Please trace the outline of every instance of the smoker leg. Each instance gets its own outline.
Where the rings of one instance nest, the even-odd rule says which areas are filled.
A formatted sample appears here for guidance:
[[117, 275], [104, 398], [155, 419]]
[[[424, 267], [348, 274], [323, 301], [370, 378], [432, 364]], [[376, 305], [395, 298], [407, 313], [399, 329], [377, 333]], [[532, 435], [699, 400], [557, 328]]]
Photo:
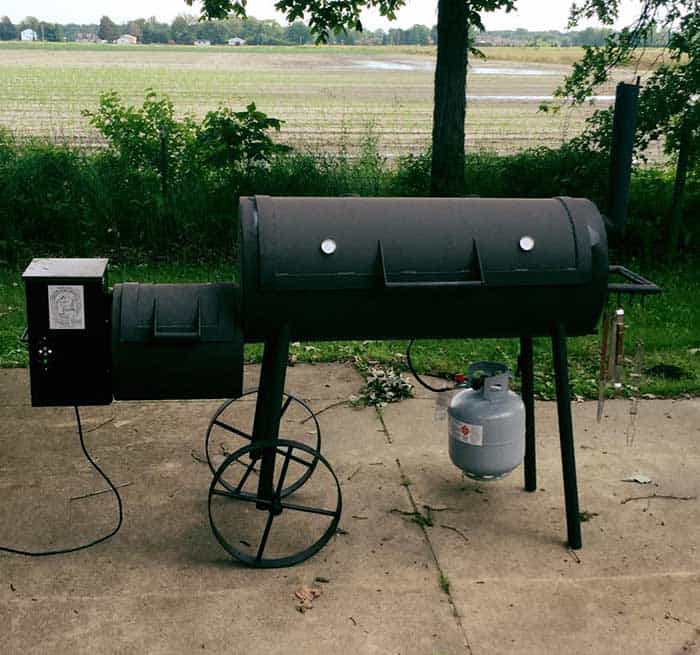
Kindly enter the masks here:
[[[257, 441], [274, 441], [278, 439], [289, 350], [289, 328], [285, 326], [265, 341], [263, 358], [253, 430], [253, 444]], [[274, 494], [273, 483], [276, 449], [267, 448], [262, 452], [258, 492], [259, 498], [270, 500]], [[265, 509], [268, 505], [262, 504], [258, 508]]]
[[534, 398], [534, 376], [533, 353], [533, 340], [529, 337], [523, 337], [520, 341], [521, 346], [520, 357], [520, 367], [522, 382], [522, 396], [525, 409], [525, 456], [524, 460], [525, 490], [531, 492], [535, 491], [537, 487], [536, 460], [535, 423]]
[[567, 524], [568, 543], [570, 548], [575, 549], [581, 548], [581, 536], [573, 432], [569, 386], [566, 333], [563, 325], [557, 325], [552, 336], [553, 359], [556, 385], [558, 417], [564, 484]]

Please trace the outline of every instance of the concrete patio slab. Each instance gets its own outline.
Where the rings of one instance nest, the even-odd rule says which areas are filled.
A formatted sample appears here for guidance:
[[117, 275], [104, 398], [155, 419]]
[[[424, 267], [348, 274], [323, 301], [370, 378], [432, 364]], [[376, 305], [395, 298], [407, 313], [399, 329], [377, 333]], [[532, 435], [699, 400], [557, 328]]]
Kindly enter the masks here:
[[[523, 492], [521, 468], [501, 482], [486, 484], [468, 480], [448, 461], [446, 424], [434, 420], [435, 399], [426, 395], [376, 411], [352, 408], [342, 402], [359, 389], [362, 380], [352, 367], [339, 365], [297, 365], [289, 370], [287, 389], [321, 410], [322, 452], [333, 466], [343, 491], [342, 531], [317, 556], [294, 568], [260, 571], [233, 564], [211, 534], [207, 516], [207, 491], [212, 477], [203, 459], [203, 434], [220, 401], [121, 403], [82, 411], [88, 447], [115, 482], [123, 485], [125, 525], [111, 541], [89, 550], [53, 558], [30, 559], [0, 553], [0, 641], [3, 653], [188, 653], [209, 651], [239, 653], [322, 653], [340, 649], [354, 653], [450, 654], [463, 653], [700, 653], [700, 521], [700, 401], [616, 401], [606, 404], [606, 419], [598, 426], [592, 402], [573, 405], [581, 505], [591, 518], [583, 524], [583, 549], [574, 554], [567, 550], [555, 405], [538, 402], [538, 492]], [[113, 526], [116, 513], [112, 494], [76, 498], [106, 486], [82, 458], [71, 409], [34, 409], [29, 406], [26, 370], [0, 371], [0, 544], [35, 549], [73, 545], [103, 534]], [[304, 585], [317, 585], [324, 592], [307, 613], [297, 612], [294, 592]], [[312, 428], [304, 413], [290, 408], [282, 430], [303, 439]], [[252, 398], [236, 403], [228, 420], [249, 423], [255, 406]], [[236, 445], [216, 432], [211, 444], [220, 457]], [[636, 472], [653, 478], [649, 485], [621, 481]], [[412, 521], [414, 507], [432, 519], [432, 527]], [[254, 384], [257, 367], [246, 367], [246, 386]], [[280, 543], [295, 530], [277, 532]]]

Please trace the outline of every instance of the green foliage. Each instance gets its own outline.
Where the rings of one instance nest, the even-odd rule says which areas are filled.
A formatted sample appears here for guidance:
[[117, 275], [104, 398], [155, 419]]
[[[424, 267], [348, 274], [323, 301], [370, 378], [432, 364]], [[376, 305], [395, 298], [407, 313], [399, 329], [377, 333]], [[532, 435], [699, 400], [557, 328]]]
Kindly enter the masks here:
[[196, 259], [209, 252], [234, 254], [236, 194], [253, 179], [263, 179], [263, 174], [287, 149], [274, 143], [266, 131], [279, 130], [282, 122], [257, 111], [253, 103], [242, 113], [223, 107], [208, 113], [200, 124], [188, 116], [178, 119], [170, 100], [148, 91], [142, 107], [125, 106], [115, 92], [102, 94], [98, 110], [84, 113], [108, 141], [109, 148], [93, 153], [37, 142], [17, 145], [8, 133], [0, 131], [0, 183], [6, 191], [0, 198], [0, 260], [18, 261], [30, 245], [34, 254], [89, 255], [98, 247], [112, 256], [121, 257], [129, 250], [136, 259], [144, 252], [162, 253], [174, 248], [187, 251]]
[[282, 123], [279, 119], [268, 117], [265, 113], [258, 111], [255, 104], [251, 102], [243, 112], [237, 112], [222, 106], [216, 111], [209, 112], [197, 132], [197, 149], [211, 166], [227, 170], [241, 166], [247, 168], [259, 162], [269, 162], [273, 155], [289, 151], [288, 147], [274, 143], [269, 134], [270, 130], [280, 131]]
[[91, 220], [87, 195], [94, 188], [91, 180], [84, 173], [84, 156], [78, 151], [36, 142], [29, 143], [18, 149], [6, 138], [0, 146], [0, 177], [3, 193], [0, 197], [0, 259], [11, 257], [18, 244], [39, 240], [59, 244], [66, 242], [74, 242], [84, 235], [84, 230]]
[[141, 108], [125, 105], [115, 91], [101, 94], [99, 108], [95, 111], [86, 110], [82, 112], [106, 139], [113, 153], [141, 173], [157, 175], [176, 186], [190, 180], [197, 175], [207, 175], [229, 184], [232, 174], [239, 174], [258, 164], [269, 161], [273, 156], [288, 151], [287, 147], [276, 144], [269, 135], [270, 130], [279, 131], [283, 122], [258, 110], [253, 102], [244, 111], [236, 112], [224, 106], [207, 113], [202, 122], [198, 124], [190, 115], [180, 119], [176, 118], [173, 104], [167, 96], [160, 97], [149, 88]]
[[17, 38], [17, 30], [16, 26], [12, 23], [9, 17], [5, 15], [0, 20], [0, 40], [3, 41], [13, 40]]
[[356, 405], [383, 407], [391, 403], [399, 402], [414, 395], [414, 387], [409, 381], [392, 368], [375, 365], [371, 366], [366, 364], [361, 358], [356, 361], [365, 379], [365, 383], [358, 396], [351, 398]]
[[98, 32], [98, 37], [106, 41], [115, 41], [119, 36], [119, 30], [115, 23], [106, 15], [101, 17]]
[[99, 107], [96, 111], [84, 110], [81, 114], [88, 118], [91, 125], [101, 132], [114, 152], [136, 169], [142, 172], [150, 171], [163, 174], [163, 155], [165, 150], [169, 173], [177, 175], [182, 174], [187, 162], [187, 158], [197, 139], [197, 126], [193, 119], [187, 116], [181, 120], [176, 119], [173, 103], [166, 96], [160, 97], [153, 89], [148, 89], [142, 107], [127, 106], [121, 100], [117, 92], [113, 91], [101, 94]]
[[[695, 99], [700, 90], [700, 6], [697, 0], [644, 0], [638, 18], [632, 26], [609, 34], [602, 46], [590, 46], [585, 49], [584, 57], [574, 65], [572, 71], [555, 93], [558, 98], [573, 104], [580, 104], [586, 101], [600, 85], [608, 81], [615, 67], [637, 61], [643, 55], [646, 45], [660, 31], [667, 33], [666, 54], [642, 87], [639, 103], [639, 115], [636, 146], [640, 154], [654, 140], [665, 137], [664, 145], [668, 153], [678, 152], [683, 130], [690, 131], [690, 147], [694, 152], [700, 145], [700, 104]], [[569, 26], [574, 26], [581, 20], [595, 17], [607, 24], [612, 24], [618, 16], [619, 0], [585, 0], [582, 4], [573, 6]], [[604, 149], [609, 147], [612, 122], [612, 110], [597, 110], [589, 120], [589, 128], [581, 141], [589, 147]]]
[[[233, 163], [231, 168], [210, 165], [192, 147], [181, 154], [197, 158], [174, 163], [172, 168], [189, 172], [174, 177], [165, 198], [157, 169], [138, 166], [114, 149], [87, 153], [40, 143], [17, 145], [9, 134], [0, 132], [0, 183], [5, 192], [0, 196], [0, 260], [15, 261], [30, 253], [87, 256], [98, 251], [119, 258], [140, 258], [144, 252], [157, 256], [178, 251], [194, 259], [231, 258], [235, 253], [237, 196], [257, 194], [333, 196], [355, 194], [366, 196], [427, 196], [430, 182], [429, 154], [406, 158], [394, 169], [389, 169], [368, 140], [361, 158], [293, 152], [281, 153], [248, 167]], [[466, 157], [468, 186], [463, 195], [545, 197], [557, 195], [586, 196], [601, 204], [607, 196], [607, 158], [601, 154], [590, 154], [572, 149], [549, 150], [544, 148], [506, 156], [483, 153]], [[625, 252], [640, 255], [657, 251], [663, 232], [661, 228], [672, 199], [673, 170], [647, 167], [634, 170]], [[700, 213], [700, 181], [695, 174], [689, 180], [685, 211], [687, 218]], [[700, 241], [698, 226], [689, 220], [689, 244], [697, 248]]]

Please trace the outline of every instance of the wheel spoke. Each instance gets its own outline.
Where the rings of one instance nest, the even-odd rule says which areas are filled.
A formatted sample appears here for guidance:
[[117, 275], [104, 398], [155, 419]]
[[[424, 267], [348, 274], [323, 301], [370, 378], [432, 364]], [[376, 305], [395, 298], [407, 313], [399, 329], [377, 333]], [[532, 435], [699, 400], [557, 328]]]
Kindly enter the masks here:
[[[236, 461], [232, 463], [234, 463], [247, 469], [249, 465], [247, 465], [243, 462], [239, 460], [234, 460]], [[255, 462], [255, 460], [252, 460], [251, 463], [253, 466], [252, 472], [257, 475], [258, 473], [257, 469], [254, 468]]]
[[281, 494], [284, 487], [284, 482], [286, 478], [289, 466], [290, 459], [292, 455], [291, 454], [292, 449], [288, 448], [283, 465], [281, 470], [276, 492], [276, 496], [279, 498]]
[[262, 557], [270, 531], [274, 517], [274, 512], [270, 511], [261, 540], [256, 557], [256, 560], [259, 561]]
[[240, 492], [248, 478], [250, 474], [254, 469], [255, 461], [251, 461], [247, 467], [245, 472], [236, 488], [236, 493]]
[[335, 516], [337, 512], [330, 510], [306, 506], [293, 503], [281, 502], [281, 506], [285, 509], [288, 509], [302, 512], [311, 513], [328, 516]]
[[287, 398], [282, 407], [281, 411], [280, 418], [282, 418], [293, 400], [293, 396], [287, 396]]
[[217, 419], [212, 422], [223, 429], [235, 434], [248, 440], [252, 442], [252, 437], [246, 433], [239, 429], [229, 425]]
[[[303, 465], [309, 468], [313, 465], [313, 462], [309, 462], [304, 459], [294, 455], [290, 454], [289, 458], [290, 460]], [[287, 456], [287, 452], [292, 452], [288, 449], [286, 452], [280, 448], [278, 448], [277, 453], [282, 456]]]
[[259, 498], [256, 496], [234, 491], [227, 491], [215, 489], [211, 491], [211, 495], [226, 497], [251, 503], [260, 503], [267, 506], [271, 505], [271, 501]]

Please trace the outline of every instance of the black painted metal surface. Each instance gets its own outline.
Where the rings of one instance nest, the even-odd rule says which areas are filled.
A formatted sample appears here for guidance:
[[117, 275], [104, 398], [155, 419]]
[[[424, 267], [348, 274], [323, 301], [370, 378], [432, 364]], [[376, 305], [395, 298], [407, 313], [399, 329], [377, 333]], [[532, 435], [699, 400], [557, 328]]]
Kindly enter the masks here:
[[243, 326], [247, 341], [261, 341], [284, 322], [290, 324], [292, 339], [511, 337], [549, 335], [554, 322], [562, 322], [571, 336], [593, 332], [607, 294], [608, 263], [605, 227], [596, 206], [588, 200], [566, 198], [544, 199], [310, 198], [281, 198], [257, 197], [241, 199], [241, 272]]
[[121, 400], [150, 399], [186, 399], [236, 397], [242, 393], [243, 366], [243, 337], [237, 319], [237, 288], [232, 284], [126, 284], [115, 286], [112, 307], [112, 350], [114, 367], [113, 384], [114, 398]]
[[627, 208], [630, 189], [634, 146], [637, 118], [637, 110], [640, 87], [638, 81], [635, 85], [620, 82], [617, 86], [612, 132], [612, 145], [611, 150], [608, 213], [609, 227], [620, 234], [624, 232], [627, 216]]
[[109, 300], [106, 290], [107, 280], [107, 259], [34, 259], [23, 274], [27, 305], [27, 336], [29, 356], [32, 404], [38, 406], [100, 405], [111, 403]]

